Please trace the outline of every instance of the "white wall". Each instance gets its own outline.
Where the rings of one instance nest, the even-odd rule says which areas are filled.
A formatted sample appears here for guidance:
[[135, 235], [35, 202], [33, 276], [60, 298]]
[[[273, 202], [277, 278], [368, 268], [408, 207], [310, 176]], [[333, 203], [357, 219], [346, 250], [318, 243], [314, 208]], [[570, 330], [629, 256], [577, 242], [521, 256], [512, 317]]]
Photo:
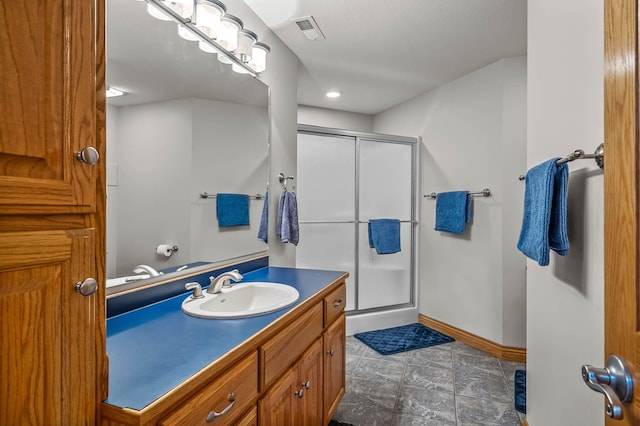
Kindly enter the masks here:
[[[296, 161], [297, 151], [296, 147], [297, 127], [297, 76], [298, 58], [266, 25], [242, 0], [224, 0], [229, 12], [242, 18], [245, 26], [258, 34], [259, 40], [270, 46], [271, 50], [267, 60], [267, 70], [258, 77], [270, 87], [270, 106], [271, 130], [270, 147], [270, 168], [269, 181], [270, 193], [274, 195], [281, 193], [281, 186], [278, 180], [278, 173], [282, 172], [288, 175], [296, 176]], [[275, 235], [275, 214], [270, 214], [269, 239], [269, 265], [295, 267], [295, 246], [278, 241]], [[270, 196], [270, 212], [277, 212], [277, 196]]]
[[526, 58], [519, 57], [499, 61], [379, 114], [374, 119], [374, 132], [422, 137], [421, 162], [421, 192], [425, 193], [458, 190], [478, 191], [488, 187], [493, 194], [490, 198], [474, 197], [474, 221], [461, 236], [438, 232], [433, 229], [435, 201], [421, 197], [420, 274], [420, 313], [503, 345], [525, 347], [525, 303], [524, 257], [516, 254], [516, 245], [522, 217], [522, 203], [523, 185], [516, 179], [525, 169], [525, 140]]
[[[580, 377], [581, 364], [604, 365], [603, 248], [603, 175], [591, 159], [570, 163], [569, 205], [568, 211], [570, 250], [566, 259], [552, 254], [550, 265], [546, 268], [529, 261], [527, 273], [527, 329], [528, 369], [527, 416], [530, 426], [579, 425], [604, 425], [603, 396], [587, 388]], [[553, 0], [540, 0], [528, 3], [528, 135], [527, 162], [529, 167], [556, 156], [563, 156], [579, 148], [591, 153], [603, 139], [603, 21], [603, 1], [568, 0], [560, 2]]]
[[303, 124], [355, 131], [367, 132], [371, 133], [373, 130], [373, 115], [356, 113], [302, 105], [298, 105], [298, 123]]

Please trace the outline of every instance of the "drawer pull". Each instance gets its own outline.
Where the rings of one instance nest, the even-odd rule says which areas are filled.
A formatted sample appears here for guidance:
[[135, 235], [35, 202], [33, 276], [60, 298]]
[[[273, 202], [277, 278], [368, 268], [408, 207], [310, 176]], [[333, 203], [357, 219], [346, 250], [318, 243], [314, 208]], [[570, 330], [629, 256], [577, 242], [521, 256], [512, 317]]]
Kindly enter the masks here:
[[305, 381], [307, 382], [303, 382], [301, 385], [308, 390], [311, 386], [311, 382], [309, 381]]
[[294, 392], [294, 395], [298, 397], [299, 398], [303, 398], [304, 394], [304, 388], [302, 388], [299, 390]]
[[336, 300], [333, 303], [333, 307], [336, 308], [343, 304], [343, 299], [341, 298]]
[[213, 422], [216, 418], [224, 415], [228, 413], [234, 406], [236, 401], [235, 399], [236, 395], [233, 391], [229, 396], [229, 398], [230, 404], [226, 407], [219, 413], [215, 411], [211, 411], [208, 415], [206, 419], [207, 423], [209, 423]]
[[327, 351], [327, 354], [332, 357], [333, 357], [335, 353], [334, 349], [330, 349], [332, 350]]

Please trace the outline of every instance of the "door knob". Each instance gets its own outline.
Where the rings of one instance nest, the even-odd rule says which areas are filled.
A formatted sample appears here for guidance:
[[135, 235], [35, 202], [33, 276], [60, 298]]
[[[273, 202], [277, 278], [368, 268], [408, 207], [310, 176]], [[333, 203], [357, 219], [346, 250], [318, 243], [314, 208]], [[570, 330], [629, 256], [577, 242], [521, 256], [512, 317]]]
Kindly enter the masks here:
[[95, 293], [98, 287], [98, 284], [96, 280], [92, 278], [88, 278], [83, 281], [75, 283], [75, 290], [84, 296], [89, 296]]
[[582, 365], [582, 377], [586, 384], [592, 389], [605, 395], [606, 399], [606, 412], [609, 417], [618, 420], [623, 418], [622, 403], [631, 402], [633, 395], [633, 379], [630, 371], [623, 359], [616, 355], [610, 355], [607, 360], [607, 366], [603, 369], [594, 367], [590, 365]]
[[86, 164], [93, 165], [97, 163], [100, 157], [98, 152], [95, 148], [91, 147], [87, 147], [75, 153], [76, 159]]

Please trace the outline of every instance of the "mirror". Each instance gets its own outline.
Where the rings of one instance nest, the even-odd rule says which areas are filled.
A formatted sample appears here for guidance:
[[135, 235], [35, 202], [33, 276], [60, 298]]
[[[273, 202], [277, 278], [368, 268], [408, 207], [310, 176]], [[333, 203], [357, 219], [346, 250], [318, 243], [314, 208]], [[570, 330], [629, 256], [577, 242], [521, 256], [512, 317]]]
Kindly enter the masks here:
[[[200, 51], [198, 43], [179, 38], [176, 23], [154, 19], [146, 12], [147, 2], [128, 0], [107, 0], [107, 86], [125, 91], [125, 96], [107, 98], [107, 278], [130, 277], [136, 265], [145, 264], [165, 273], [190, 273], [190, 268], [265, 252], [268, 246], [257, 237], [264, 200], [254, 195], [264, 196], [268, 183], [269, 88], [261, 81], [248, 75], [233, 72], [230, 65], [220, 63], [215, 55]], [[218, 193], [235, 193], [252, 195], [249, 201], [250, 225], [219, 228], [216, 213], [216, 198], [200, 198], [204, 192], [214, 195]], [[156, 253], [156, 247], [165, 244], [178, 249], [169, 256]]]

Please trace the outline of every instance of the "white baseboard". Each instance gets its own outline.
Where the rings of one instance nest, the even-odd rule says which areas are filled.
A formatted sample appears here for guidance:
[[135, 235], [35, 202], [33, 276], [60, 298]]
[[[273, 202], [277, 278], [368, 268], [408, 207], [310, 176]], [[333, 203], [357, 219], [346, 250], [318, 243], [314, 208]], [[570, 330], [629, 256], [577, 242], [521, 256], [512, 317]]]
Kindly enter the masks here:
[[418, 317], [419, 313], [416, 307], [407, 308], [385, 311], [350, 315], [346, 317], [346, 335], [350, 336], [357, 333], [374, 330], [387, 328], [410, 324], [418, 322]]

